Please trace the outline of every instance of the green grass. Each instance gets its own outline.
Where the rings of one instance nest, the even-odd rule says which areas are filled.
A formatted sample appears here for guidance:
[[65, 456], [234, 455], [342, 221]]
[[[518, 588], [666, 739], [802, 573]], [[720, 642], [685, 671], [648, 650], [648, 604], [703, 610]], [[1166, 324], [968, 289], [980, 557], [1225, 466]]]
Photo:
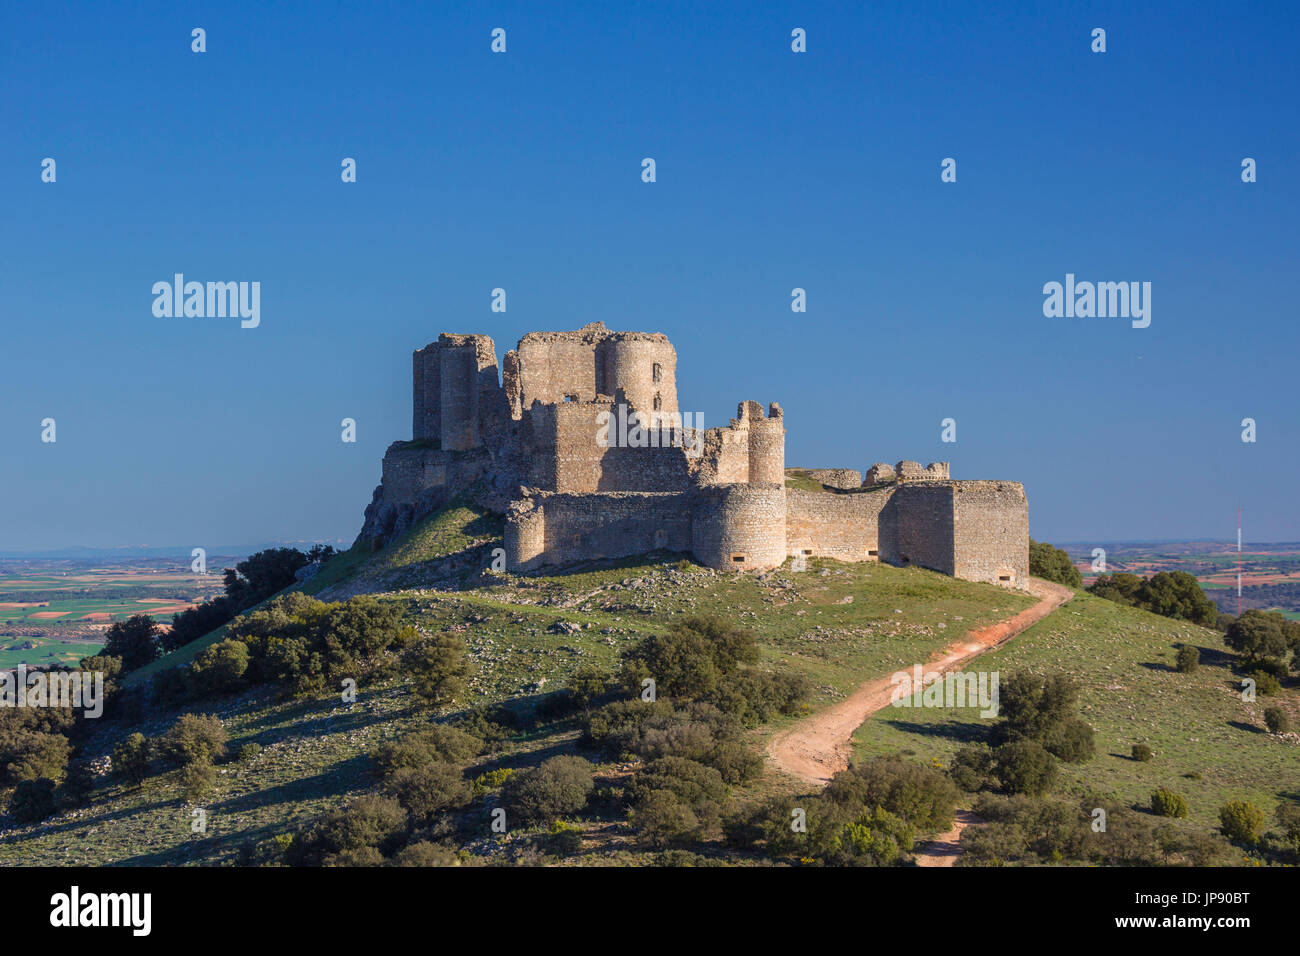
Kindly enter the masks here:
[[[763, 576], [716, 573], [675, 556], [661, 555], [625, 562], [599, 563], [537, 578], [502, 576], [492, 584], [460, 592], [413, 589], [380, 597], [399, 604], [411, 621], [425, 628], [463, 634], [476, 667], [465, 704], [509, 700], [526, 703], [561, 686], [583, 662], [614, 667], [622, 650], [683, 614], [723, 614], [756, 632], [765, 664], [804, 671], [814, 681], [814, 708], [836, 700], [862, 681], [925, 657], [971, 628], [1008, 615], [1032, 602], [1029, 597], [916, 569], [811, 561], [808, 571], [779, 570]], [[426, 719], [406, 681], [399, 679], [364, 688], [356, 705], [348, 709], [333, 694], [279, 702], [269, 687], [189, 708], [223, 717], [234, 748], [254, 740], [265, 749], [249, 763], [223, 763], [214, 795], [204, 800], [210, 832], [195, 836], [174, 770], [150, 779], [142, 789], [111, 781], [88, 808], [33, 826], [13, 828], [0, 841], [0, 864], [60, 863], [160, 865], [233, 862], [241, 844], [285, 833], [371, 785], [368, 755], [379, 743]], [[502, 760], [509, 765], [572, 749], [577, 732], [565, 723], [514, 740]], [[91, 741], [86, 756], [110, 751], [116, 741], [136, 728], [107, 724]], [[389, 557], [417, 569], [431, 552], [415, 540]], [[178, 712], [155, 714], [141, 732], [156, 736], [173, 722]], [[623, 847], [611, 847], [602, 862], [647, 860]], [[428, 534], [455, 539], [436, 523], [412, 535], [428, 545]], [[553, 632], [551, 626], [560, 620], [586, 626], [571, 634]]]
[[[94, 642], [70, 641], [42, 638], [14, 637], [0, 638], [0, 668], [9, 669], [23, 663], [33, 666], [47, 666], [53, 664], [75, 665], [84, 657], [94, 655], [102, 649], [102, 644]], [[35, 646], [31, 650], [22, 646], [29, 643]]]
[[[1262, 711], [1269, 699], [1244, 704], [1219, 633], [1083, 594], [1003, 647], [978, 658], [969, 670], [1071, 674], [1081, 685], [1080, 715], [1096, 730], [1097, 757], [1081, 765], [1062, 764], [1062, 791], [1080, 795], [1092, 791], [1146, 808], [1151, 791], [1163, 785], [1186, 797], [1191, 812], [1181, 824], [1207, 830], [1217, 826], [1217, 809], [1229, 799], [1251, 799], [1269, 815], [1282, 797], [1300, 794], [1300, 745], [1263, 733]], [[855, 755], [859, 758], [910, 750], [919, 759], [946, 764], [961, 743], [981, 738], [993, 721], [981, 720], [972, 710], [890, 709], [876, 713], [855, 734]], [[1185, 641], [1201, 649], [1202, 667], [1190, 675], [1173, 669], [1177, 646]], [[1156, 752], [1148, 764], [1131, 760], [1131, 747], [1144, 742]], [[1295, 715], [1300, 708], [1300, 693], [1287, 689], [1277, 700]]]

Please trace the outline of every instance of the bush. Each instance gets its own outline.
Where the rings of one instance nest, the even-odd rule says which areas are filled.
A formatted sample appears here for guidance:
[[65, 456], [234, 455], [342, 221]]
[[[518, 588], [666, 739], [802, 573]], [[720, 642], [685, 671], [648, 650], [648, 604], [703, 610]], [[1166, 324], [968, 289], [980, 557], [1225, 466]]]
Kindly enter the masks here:
[[430, 762], [417, 767], [401, 767], [392, 772], [387, 778], [383, 787], [384, 792], [397, 800], [417, 824], [427, 822], [435, 814], [448, 808], [462, 805], [470, 800], [470, 787], [459, 768], [444, 762]]
[[1151, 747], [1146, 744], [1134, 744], [1132, 747], [1132, 758], [1137, 761], [1142, 762], [1148, 762], [1153, 759], [1154, 753]]
[[25, 779], [19, 781], [9, 802], [8, 811], [17, 821], [24, 823], [36, 823], [51, 816], [56, 812], [55, 781], [42, 777], [35, 779]]
[[185, 714], [181, 716], [167, 733], [159, 740], [162, 758], [181, 765], [196, 763], [211, 763], [224, 755], [227, 736], [221, 721], [214, 715]]
[[250, 742], [241, 746], [237, 754], [237, 759], [241, 762], [249, 761], [259, 755], [262, 751], [261, 745], [255, 742]]
[[149, 775], [152, 752], [151, 744], [143, 734], [137, 732], [130, 735], [116, 746], [112, 755], [112, 764], [113, 770], [137, 786]]
[[294, 837], [285, 854], [286, 861], [291, 865], [320, 865], [328, 857], [348, 851], [370, 847], [382, 850], [387, 844], [404, 831], [407, 823], [407, 814], [398, 802], [388, 797], [373, 795], [362, 795], [343, 808], [326, 813], [308, 828]]
[[575, 813], [583, 809], [593, 788], [591, 763], [579, 757], [564, 755], [548, 759], [538, 766], [511, 776], [502, 787], [502, 802], [514, 818], [525, 825], [548, 822], [559, 816]]
[[692, 839], [700, 829], [700, 821], [690, 807], [670, 790], [654, 790], [645, 794], [629, 814], [629, 823], [637, 832], [637, 839], [640, 844], [660, 848]]
[[370, 846], [352, 848], [328, 855], [322, 861], [322, 866], [333, 867], [376, 867], [385, 865], [385, 859], [383, 855], [377, 848]]
[[998, 748], [995, 755], [994, 774], [1007, 792], [1031, 795], [1040, 795], [1049, 791], [1056, 779], [1057, 769], [1053, 756], [1034, 740], [1026, 739], [1011, 742]]
[[182, 767], [180, 778], [182, 789], [187, 800], [191, 802], [198, 801], [210, 792], [216, 781], [217, 775], [215, 768], [205, 760], [193, 760]]
[[1080, 587], [1082, 583], [1082, 576], [1065, 551], [1044, 542], [1037, 542], [1030, 539], [1030, 574], [1034, 576], [1075, 588]]
[[1280, 693], [1282, 689], [1281, 684], [1273, 674], [1263, 669], [1255, 669], [1247, 672], [1245, 676], [1255, 681], [1255, 689], [1258, 695], [1270, 696]]
[[414, 768], [434, 763], [447, 763], [459, 766], [463, 765], [480, 753], [483, 747], [483, 739], [451, 725], [439, 724], [428, 726], [406, 734], [394, 741], [386, 742], [380, 746], [374, 756], [379, 775], [385, 777], [401, 768]]
[[1150, 805], [1152, 812], [1157, 815], [1178, 818], [1185, 818], [1188, 813], [1188, 807], [1185, 798], [1165, 788], [1159, 788], [1150, 795]]
[[459, 857], [454, 849], [435, 843], [425, 841], [411, 844], [398, 853], [392, 860], [392, 865], [402, 867], [433, 867], [456, 866], [460, 864]]
[[716, 689], [721, 678], [735, 672], [741, 663], [752, 663], [758, 660], [757, 645], [753, 634], [717, 617], [692, 617], [669, 623], [667, 634], [650, 636], [642, 640], [624, 655], [623, 683], [639, 692], [642, 676], [654, 679], [657, 693], [662, 696], [689, 700], [706, 696]]
[[1058, 758], [1069, 763], [1078, 763], [1085, 762], [1093, 757], [1095, 753], [1093, 728], [1078, 718], [1069, 718], [1057, 724], [1047, 731], [1042, 742], [1045, 749]]
[[1229, 839], [1239, 843], [1254, 844], [1259, 840], [1259, 832], [1265, 821], [1264, 813], [1249, 801], [1230, 801], [1221, 808], [1219, 814], [1222, 831]]
[[403, 665], [414, 683], [413, 691], [431, 705], [440, 705], [450, 703], [465, 693], [469, 666], [465, 656], [465, 642], [451, 633], [440, 633], [415, 641], [403, 654]]
[[190, 670], [191, 685], [196, 693], [203, 696], [212, 696], [234, 692], [242, 686], [242, 679], [249, 666], [250, 655], [247, 645], [240, 640], [228, 639], [213, 644], [201, 651], [189, 666]]
[[940, 770], [894, 756], [876, 758], [836, 774], [827, 786], [825, 796], [831, 802], [850, 811], [855, 816], [865, 809], [882, 808], [920, 832], [941, 832], [951, 828], [959, 792], [947, 775]]
[[1290, 733], [1292, 726], [1290, 715], [1279, 706], [1269, 706], [1264, 709], [1264, 721], [1270, 733], [1277, 734]]
[[1176, 657], [1176, 668], [1179, 672], [1190, 673], [1197, 671], [1199, 667], [1200, 657], [1200, 650], [1195, 646], [1184, 644], [1178, 651]]
[[965, 791], [973, 793], [994, 785], [993, 775], [994, 753], [985, 744], [968, 744], [958, 749], [948, 770], [950, 776], [958, 787]]
[[1246, 611], [1229, 626], [1224, 638], [1226, 644], [1252, 661], [1264, 658], [1280, 658], [1289, 650], [1300, 644], [1300, 622], [1288, 621], [1281, 613], [1251, 609]]
[[548, 851], [558, 856], [571, 856], [581, 851], [582, 843], [582, 831], [580, 827], [560, 820], [552, 822], [544, 841], [546, 847]]

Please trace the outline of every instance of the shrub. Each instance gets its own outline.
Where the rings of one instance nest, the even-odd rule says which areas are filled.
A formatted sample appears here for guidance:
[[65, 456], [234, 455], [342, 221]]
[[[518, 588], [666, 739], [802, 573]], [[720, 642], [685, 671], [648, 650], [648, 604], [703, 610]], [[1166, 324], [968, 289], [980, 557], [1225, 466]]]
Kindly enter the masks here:
[[464, 764], [480, 753], [484, 744], [481, 738], [451, 725], [435, 724], [406, 734], [394, 741], [386, 742], [379, 747], [374, 757], [380, 776], [384, 777], [401, 768], [412, 768], [434, 763]]
[[505, 781], [519, 771], [515, 768], [500, 768], [484, 773], [474, 779], [472, 786], [472, 796], [477, 797], [482, 796], [489, 791], [497, 789], [504, 785]]
[[262, 751], [261, 745], [256, 742], [250, 742], [241, 746], [237, 754], [237, 759], [242, 762], [250, 760], [259, 755]]
[[1149, 745], [1140, 743], [1132, 745], [1132, 758], [1137, 761], [1142, 762], [1148, 762], [1153, 759], [1154, 753], [1152, 749]]
[[1239, 843], [1254, 844], [1259, 840], [1259, 832], [1265, 821], [1264, 813], [1249, 801], [1230, 801], [1221, 808], [1219, 815], [1222, 831], [1229, 839]]
[[1065, 762], [1074, 763], [1086, 762], [1095, 755], [1094, 734], [1092, 728], [1079, 718], [1069, 718], [1057, 724], [1047, 731], [1043, 738], [1043, 746], [1047, 751]]
[[985, 744], [967, 744], [958, 749], [948, 770], [950, 776], [958, 787], [965, 791], [974, 793], [991, 786], [994, 782], [993, 773], [994, 753]]
[[431, 842], [424, 841], [411, 844], [398, 853], [392, 860], [392, 865], [402, 867], [433, 867], [456, 866], [461, 863], [455, 849]]
[[24, 779], [19, 781], [9, 802], [8, 811], [18, 822], [33, 823], [46, 819], [56, 812], [55, 781], [44, 777], [33, 779]]
[[629, 822], [636, 830], [639, 843], [659, 848], [689, 840], [696, 835], [700, 828], [700, 821], [691, 808], [670, 790], [653, 790], [644, 795], [629, 815]]
[[144, 734], [133, 733], [117, 745], [112, 755], [113, 770], [138, 786], [149, 774], [151, 759], [151, 746]]
[[242, 686], [242, 679], [249, 666], [249, 649], [243, 641], [228, 639], [213, 644], [201, 651], [190, 665], [191, 686], [198, 695], [211, 696], [233, 692]]
[[1080, 587], [1082, 583], [1082, 576], [1065, 551], [1044, 542], [1037, 542], [1030, 539], [1030, 574], [1034, 576], [1075, 588]]
[[415, 822], [423, 823], [440, 811], [467, 803], [470, 797], [470, 787], [459, 768], [444, 762], [433, 762], [414, 767], [401, 767], [392, 772], [387, 778], [383, 787], [384, 792], [393, 797], [408, 811]]
[[1182, 796], [1164, 788], [1160, 788], [1152, 792], [1150, 799], [1151, 811], [1157, 815], [1178, 818], [1185, 818], [1188, 813], [1188, 807], [1186, 801]]
[[1258, 694], [1268, 696], [1280, 693], [1282, 688], [1280, 682], [1269, 671], [1262, 669], [1255, 669], [1247, 672], [1245, 676], [1255, 681], [1255, 689]]
[[19, 732], [6, 742], [9, 760], [4, 767], [4, 778], [13, 781], [30, 781], [45, 778], [57, 781], [62, 779], [71, 754], [71, 746], [67, 738], [61, 734], [28, 729]]
[[451, 702], [465, 693], [466, 687], [465, 679], [470, 670], [465, 655], [465, 645], [462, 639], [450, 633], [439, 633], [416, 641], [403, 653], [403, 665], [414, 683], [413, 691], [431, 705], [441, 705]]
[[1283, 734], [1291, 731], [1292, 726], [1289, 714], [1279, 706], [1269, 706], [1264, 709], [1264, 721], [1269, 731], [1274, 734]]
[[1279, 658], [1296, 646], [1300, 623], [1288, 621], [1281, 613], [1249, 609], [1231, 623], [1224, 636], [1225, 644], [1243, 654], [1249, 661], [1264, 658]]
[[210, 792], [216, 781], [217, 775], [215, 768], [205, 760], [193, 760], [182, 767], [180, 778], [182, 789], [187, 800], [193, 802], [200, 799]]
[[943, 771], [897, 757], [879, 757], [836, 774], [825, 789], [825, 796], [833, 803], [848, 810], [855, 816], [865, 809], [882, 808], [921, 832], [944, 831], [951, 827], [959, 794], [955, 785]]
[[548, 851], [559, 856], [570, 856], [580, 852], [582, 845], [582, 831], [580, 827], [561, 820], [552, 821], [544, 842]]
[[319, 865], [329, 856], [348, 850], [358, 850], [364, 847], [382, 848], [405, 829], [408, 815], [398, 802], [388, 797], [367, 794], [357, 798], [342, 808], [326, 813], [304, 831], [295, 836], [285, 853], [286, 862], [292, 865]]
[[591, 763], [579, 757], [564, 755], [548, 759], [538, 766], [511, 776], [502, 787], [502, 801], [513, 817], [525, 824], [548, 822], [556, 817], [578, 812], [584, 807], [593, 788]]
[[1199, 667], [1200, 657], [1200, 652], [1198, 648], [1192, 645], [1184, 644], [1178, 651], [1176, 657], [1176, 668], [1179, 672], [1190, 673], [1197, 671]]
[[346, 849], [337, 853], [326, 855], [321, 864], [328, 867], [377, 867], [385, 864], [385, 859], [383, 855], [377, 848], [369, 846]]
[[1011, 742], [996, 749], [994, 773], [1004, 789], [1012, 793], [1040, 795], [1048, 791], [1055, 781], [1057, 770], [1055, 761], [1051, 754], [1035, 741], [1026, 739]]
[[639, 691], [642, 675], [655, 680], [657, 693], [662, 696], [688, 700], [706, 696], [716, 689], [721, 678], [736, 671], [741, 663], [752, 663], [758, 660], [757, 645], [753, 634], [717, 617], [692, 617], [670, 623], [667, 634], [650, 636], [642, 640], [624, 655], [623, 683]]
[[194, 763], [211, 763], [225, 754], [226, 732], [220, 720], [214, 715], [185, 714], [181, 716], [167, 733], [160, 740], [161, 755], [167, 760], [183, 765]]

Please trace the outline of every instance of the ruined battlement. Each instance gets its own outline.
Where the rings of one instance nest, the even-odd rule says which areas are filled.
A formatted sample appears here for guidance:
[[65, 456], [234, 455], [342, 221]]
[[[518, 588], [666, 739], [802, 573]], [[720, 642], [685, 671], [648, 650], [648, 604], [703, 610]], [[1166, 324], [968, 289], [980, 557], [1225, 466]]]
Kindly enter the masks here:
[[596, 321], [573, 331], [529, 332], [497, 362], [495, 342], [484, 334], [445, 334], [413, 354], [413, 440], [391, 445], [359, 539], [382, 546], [458, 495], [505, 516], [507, 565], [519, 571], [584, 560], [625, 557], [655, 550], [681, 551], [716, 569], [750, 570], [777, 567], [792, 555], [911, 564], [970, 579], [1013, 585], [1028, 575], [1028, 518], [1023, 486], [1011, 481], [951, 481], [949, 462], [875, 464], [863, 475], [850, 468], [808, 470], [824, 491], [805, 491], [786, 487], [784, 411], [777, 402], [742, 401], [726, 426], [710, 428], [678, 407], [675, 348], [661, 333], [615, 331]]

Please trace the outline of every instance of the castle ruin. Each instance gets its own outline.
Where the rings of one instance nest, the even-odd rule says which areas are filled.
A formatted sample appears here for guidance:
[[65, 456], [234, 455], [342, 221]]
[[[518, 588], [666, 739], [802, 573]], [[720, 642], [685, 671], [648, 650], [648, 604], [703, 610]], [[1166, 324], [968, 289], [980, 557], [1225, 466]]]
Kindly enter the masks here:
[[965, 579], [1014, 586], [1028, 576], [1028, 505], [1021, 483], [1005, 481], [953, 481], [947, 463], [876, 463], [864, 478], [852, 469], [804, 470], [820, 491], [786, 485], [785, 422], [780, 405], [744, 401], [726, 427], [704, 429], [678, 410], [675, 349], [662, 333], [613, 332], [597, 321], [576, 331], [527, 333], [498, 365], [494, 343], [488, 335], [443, 335], [413, 355], [413, 440], [391, 444], [359, 540], [383, 544], [459, 495], [504, 516], [507, 567], [517, 572], [584, 560], [622, 558], [659, 550], [685, 552], [712, 569], [766, 570], [798, 555], [916, 565]]

